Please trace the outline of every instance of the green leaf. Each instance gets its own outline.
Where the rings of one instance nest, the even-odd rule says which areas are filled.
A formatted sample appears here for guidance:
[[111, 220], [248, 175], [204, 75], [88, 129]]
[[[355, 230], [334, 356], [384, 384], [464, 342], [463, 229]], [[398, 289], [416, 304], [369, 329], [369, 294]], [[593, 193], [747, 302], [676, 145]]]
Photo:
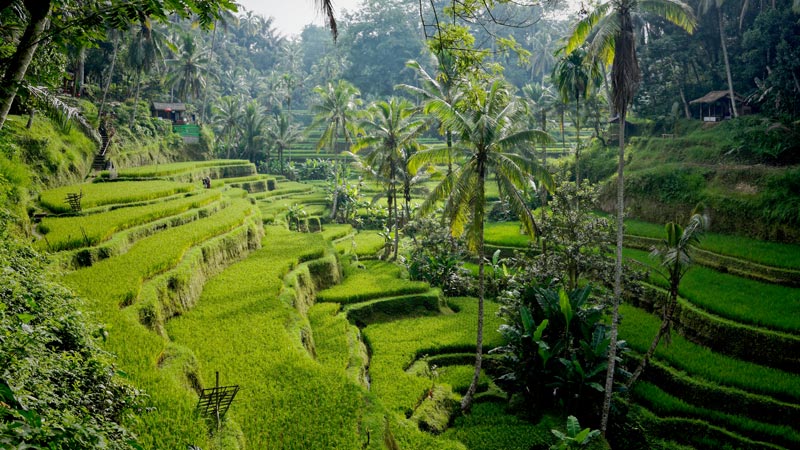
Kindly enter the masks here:
[[559, 305], [561, 312], [565, 319], [566, 323], [566, 327], [569, 328], [572, 319], [574, 314], [570, 300], [567, 294], [563, 288], [559, 290]]
[[580, 431], [580, 427], [578, 419], [574, 416], [570, 415], [567, 419], [567, 434], [571, 437], [575, 437]]
[[[537, 328], [533, 336], [534, 341], [538, 341], [537, 342], [541, 341], [542, 336], [544, 331], [548, 325], [549, 324], [549, 320], [548, 319], [544, 319]], [[529, 310], [527, 314], [530, 314]]]
[[17, 314], [17, 318], [22, 322], [26, 324], [32, 321], [37, 316], [35, 316], [31, 314], [24, 313], [20, 313], [22, 314]]
[[[530, 335], [534, 325], [534, 323], [530, 309], [524, 306], [520, 307], [520, 314], [522, 323], [526, 334]], [[534, 340], [537, 340], [534, 336]]]

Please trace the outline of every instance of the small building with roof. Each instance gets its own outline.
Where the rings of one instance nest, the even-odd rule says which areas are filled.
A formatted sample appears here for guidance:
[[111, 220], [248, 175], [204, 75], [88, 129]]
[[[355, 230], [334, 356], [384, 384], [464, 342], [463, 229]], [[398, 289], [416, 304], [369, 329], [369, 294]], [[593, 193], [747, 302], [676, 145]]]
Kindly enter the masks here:
[[[730, 92], [727, 90], [712, 91], [701, 97], [693, 100], [688, 103], [691, 105], [699, 105], [700, 109], [700, 118], [705, 122], [717, 122], [722, 120], [729, 119], [733, 116], [730, 97]], [[747, 115], [752, 113], [751, 107], [746, 103], [744, 98], [734, 92], [738, 115]]]
[[169, 120], [174, 124], [184, 124], [188, 121], [185, 119], [186, 107], [185, 103], [169, 103], [153, 102], [151, 106], [151, 112], [153, 117], [157, 117], [162, 119]]

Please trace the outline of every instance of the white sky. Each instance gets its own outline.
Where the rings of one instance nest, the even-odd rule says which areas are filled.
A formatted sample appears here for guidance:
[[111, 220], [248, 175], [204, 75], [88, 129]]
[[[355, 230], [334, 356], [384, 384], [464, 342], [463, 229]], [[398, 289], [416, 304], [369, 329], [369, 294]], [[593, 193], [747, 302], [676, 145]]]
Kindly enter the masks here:
[[[237, 0], [237, 2], [245, 8], [266, 17], [271, 16], [275, 18], [275, 28], [286, 36], [299, 35], [305, 25], [311, 23], [318, 25], [325, 25], [324, 18], [316, 9], [314, 0]], [[344, 9], [354, 11], [362, 0], [333, 0], [336, 17], [341, 17]]]

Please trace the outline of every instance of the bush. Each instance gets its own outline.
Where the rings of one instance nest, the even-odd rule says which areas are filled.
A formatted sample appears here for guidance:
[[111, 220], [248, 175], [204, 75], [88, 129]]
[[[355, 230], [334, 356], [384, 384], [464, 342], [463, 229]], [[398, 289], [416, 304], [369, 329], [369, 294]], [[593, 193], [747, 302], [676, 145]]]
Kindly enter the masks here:
[[70, 292], [45, 277], [45, 261], [30, 249], [11, 241], [4, 226], [0, 231], [0, 285], [4, 286], [0, 295], [0, 364], [3, 368], [0, 387], [0, 447], [65, 448], [131, 448], [134, 439], [120, 424], [126, 411], [133, 407], [138, 393], [120, 382], [107, 354], [100, 350], [92, 335], [103, 336], [104, 329], [92, 329], [78, 310], [79, 300]]
[[412, 241], [410, 251], [407, 255], [405, 263], [412, 280], [420, 280], [425, 281], [436, 287], [441, 287], [445, 295], [450, 296], [464, 295], [470, 291], [471, 276], [468, 270], [464, 268], [463, 263], [468, 256], [466, 246], [463, 240], [454, 238], [446, 227], [442, 227], [438, 221], [430, 218], [422, 218], [407, 224], [405, 231]]

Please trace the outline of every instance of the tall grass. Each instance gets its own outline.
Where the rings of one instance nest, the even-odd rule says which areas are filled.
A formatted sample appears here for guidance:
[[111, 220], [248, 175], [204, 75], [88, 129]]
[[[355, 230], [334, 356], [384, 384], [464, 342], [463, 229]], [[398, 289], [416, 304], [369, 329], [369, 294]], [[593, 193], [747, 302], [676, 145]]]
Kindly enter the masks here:
[[430, 288], [427, 283], [400, 278], [402, 269], [395, 264], [379, 261], [365, 261], [363, 269], [356, 268], [350, 269], [347, 278], [341, 283], [319, 293], [317, 300], [321, 302], [334, 302], [342, 304], [349, 304], [379, 298], [427, 292]]
[[737, 430], [756, 439], [771, 442], [778, 442], [791, 447], [797, 447], [800, 443], [800, 433], [791, 427], [784, 425], [777, 425], [761, 422], [755, 418], [747, 417], [745, 410], [742, 415], [735, 415], [721, 412], [690, 404], [661, 390], [655, 385], [645, 382], [639, 382], [634, 388], [634, 395], [638, 401], [642, 402], [653, 412], [662, 416], [678, 416], [696, 418], [708, 421], [724, 428]]
[[72, 210], [65, 200], [68, 193], [83, 193], [81, 204], [83, 210], [105, 205], [130, 203], [149, 200], [192, 191], [194, 188], [193, 184], [156, 180], [154, 181], [125, 181], [109, 183], [88, 183], [61, 187], [44, 191], [40, 195], [39, 200], [42, 206], [56, 213], [66, 213]]
[[[372, 391], [391, 412], [405, 414], [412, 410], [431, 385], [431, 380], [412, 374], [406, 373], [406, 369], [419, 357], [456, 351], [473, 351], [475, 344], [475, 331], [477, 327], [477, 301], [473, 298], [448, 299], [458, 311], [457, 313], [401, 320], [371, 325], [362, 330], [372, 352], [370, 372], [373, 381]], [[502, 321], [496, 315], [498, 305], [493, 302], [486, 302], [484, 345], [488, 348], [499, 345], [502, 337], [497, 331]]]
[[[795, 332], [800, 331], [800, 290], [784, 286], [759, 282], [722, 273], [704, 267], [696, 266], [687, 273], [681, 282], [679, 293], [692, 303], [710, 312], [739, 322], [782, 331]], [[648, 253], [640, 250], [624, 249], [625, 256], [652, 267], [658, 264], [650, 258]], [[667, 282], [657, 274], [651, 274], [651, 282], [665, 288]]]
[[46, 240], [41, 240], [36, 244], [40, 248], [46, 248], [52, 251], [58, 251], [94, 245], [107, 240], [118, 231], [197, 208], [208, 204], [220, 198], [219, 191], [205, 191], [197, 195], [189, 195], [154, 204], [135, 207], [122, 208], [90, 215], [63, 217], [58, 218], [52, 217], [44, 218], [39, 226], [39, 231], [46, 235]]
[[267, 227], [264, 247], [245, 260], [233, 265], [208, 283], [196, 308], [168, 324], [169, 333], [176, 342], [184, 344], [197, 354], [204, 380], [212, 380], [215, 371], [219, 371], [227, 383], [240, 385], [242, 389], [229, 414], [242, 428], [249, 448], [360, 448], [365, 438], [359, 433], [359, 417], [363, 402], [361, 389], [340, 369], [316, 362], [301, 345], [299, 336], [290, 335], [286, 325], [296, 320], [297, 310], [280, 298], [284, 275], [290, 267], [307, 254], [321, 251], [325, 245], [320, 235], [292, 233], [277, 227]]
[[[746, 237], [709, 232], [704, 234], [701, 240], [700, 248], [714, 252], [765, 265], [800, 270], [800, 246], [795, 244], [789, 244], [757, 240]], [[627, 233], [632, 235], [664, 239], [664, 225], [632, 219], [626, 219], [625, 224]]]
[[[660, 344], [656, 352], [657, 358], [680, 370], [686, 371], [690, 376], [701, 378], [720, 385], [734, 387], [753, 393], [771, 396], [784, 401], [797, 402], [800, 398], [800, 375], [787, 372], [739, 360], [716, 353], [707, 348], [690, 342], [673, 331], [671, 345]], [[620, 306], [623, 317], [620, 327], [620, 337], [626, 340], [633, 350], [644, 353], [649, 346], [660, 324], [660, 320], [640, 309], [625, 305]]]

